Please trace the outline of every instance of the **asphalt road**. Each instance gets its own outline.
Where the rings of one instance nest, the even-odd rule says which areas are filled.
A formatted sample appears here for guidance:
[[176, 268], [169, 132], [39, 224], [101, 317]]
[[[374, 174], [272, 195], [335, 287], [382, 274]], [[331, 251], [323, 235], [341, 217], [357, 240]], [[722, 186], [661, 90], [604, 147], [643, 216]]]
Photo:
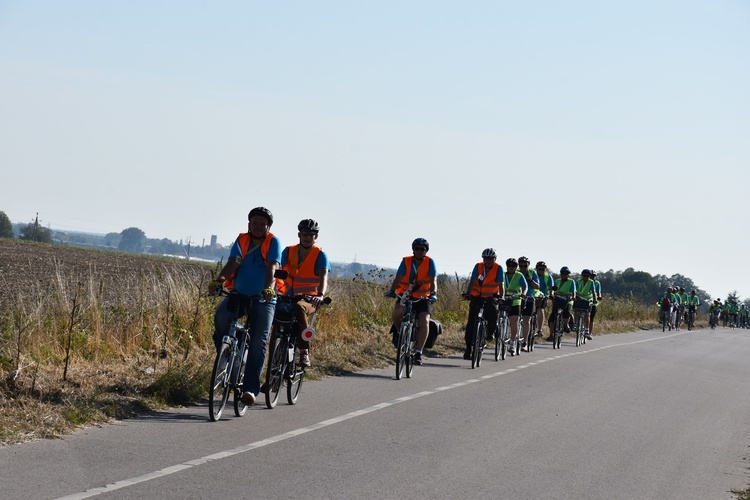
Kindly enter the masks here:
[[0, 448], [0, 497], [9, 499], [76, 498], [127, 499], [259, 498], [319, 499], [383, 498], [634, 499], [732, 499], [731, 488], [744, 489], [750, 482], [750, 330], [717, 329], [666, 333], [651, 331], [599, 336], [578, 349], [566, 338], [560, 351], [542, 343], [531, 353], [497, 362], [486, 356], [480, 368], [474, 370], [462, 358], [431, 359], [415, 370], [413, 379], [395, 380], [393, 368], [305, 383], [298, 406], [287, 406], [284, 399], [273, 411], [258, 403], [242, 418], [235, 418], [230, 409], [219, 423], [208, 422], [206, 405], [173, 410], [85, 430], [59, 440], [48, 440]]

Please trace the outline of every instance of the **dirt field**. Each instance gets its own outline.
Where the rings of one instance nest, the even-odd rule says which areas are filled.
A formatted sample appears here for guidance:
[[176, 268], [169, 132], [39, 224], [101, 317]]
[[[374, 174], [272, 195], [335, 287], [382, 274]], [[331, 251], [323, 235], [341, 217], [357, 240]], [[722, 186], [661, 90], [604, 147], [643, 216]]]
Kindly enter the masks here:
[[24, 291], [32, 289], [43, 293], [50, 289], [55, 280], [94, 280], [102, 284], [103, 298], [105, 303], [111, 303], [123, 296], [122, 291], [135, 285], [139, 276], [155, 275], [166, 275], [176, 272], [194, 275], [197, 281], [212, 272], [212, 266], [201, 263], [193, 263], [164, 258], [164, 259], [114, 252], [93, 250], [61, 245], [46, 245], [30, 243], [17, 240], [0, 239], [0, 308], [6, 302], [15, 298], [19, 292], [26, 297]]

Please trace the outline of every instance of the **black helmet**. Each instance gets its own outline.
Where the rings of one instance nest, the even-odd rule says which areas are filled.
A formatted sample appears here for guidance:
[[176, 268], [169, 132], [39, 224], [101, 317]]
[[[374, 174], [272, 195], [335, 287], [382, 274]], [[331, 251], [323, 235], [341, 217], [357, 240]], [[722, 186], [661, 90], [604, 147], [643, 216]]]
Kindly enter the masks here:
[[538, 268], [543, 267], [541, 268], [546, 268], [547, 266], [545, 262], [543, 261], [538, 261], [535, 267]]
[[564, 274], [565, 273], [570, 274], [570, 270], [567, 266], [563, 266], [560, 270], [560, 274]]
[[592, 268], [590, 271], [590, 274], [592, 278], [596, 276], [597, 275], [595, 271]]
[[518, 266], [518, 263], [516, 259], [511, 257], [506, 260], [506, 266], [515, 265], [513, 266]]
[[251, 210], [248, 215], [248, 222], [251, 217], [256, 215], [265, 217], [267, 219], [269, 228], [273, 223], [273, 216], [270, 210], [264, 207], [256, 207]]
[[425, 238], [416, 238], [412, 243], [412, 249], [417, 246], [424, 246], [429, 252], [429, 244]]
[[319, 231], [319, 225], [315, 220], [311, 219], [304, 219], [299, 222], [298, 227], [298, 231], [305, 232], [312, 232], [317, 234]]
[[487, 248], [481, 253], [482, 258], [496, 258], [496, 252], [494, 248]]
[[581, 273], [581, 275], [585, 277], [586, 276], [590, 276], [591, 274], [590, 270], [588, 269], [583, 269]]
[[520, 264], [529, 264], [530, 262], [531, 261], [527, 258], [529, 257], [522, 256], [518, 258], [519, 265]]

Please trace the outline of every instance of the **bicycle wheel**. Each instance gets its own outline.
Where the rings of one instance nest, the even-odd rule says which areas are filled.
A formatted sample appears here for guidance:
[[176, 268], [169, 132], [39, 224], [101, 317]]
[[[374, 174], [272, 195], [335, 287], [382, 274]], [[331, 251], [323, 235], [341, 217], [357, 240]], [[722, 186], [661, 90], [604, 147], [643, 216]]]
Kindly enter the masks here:
[[496, 340], [495, 338], [494, 357], [495, 361], [498, 361], [505, 358], [505, 325], [504, 318], [500, 318], [498, 322], [497, 328], [495, 334]]
[[223, 343], [217, 355], [214, 363], [209, 391], [209, 416], [211, 421], [218, 421], [227, 402], [231, 384], [230, 385], [229, 377], [231, 366], [231, 357], [232, 351], [229, 345]]
[[583, 345], [584, 333], [584, 321], [583, 314], [579, 313], [576, 323], [576, 347]]
[[527, 348], [528, 352], [532, 352], [534, 347], [536, 331], [537, 330], [536, 313], [531, 316], [529, 332], [527, 343]]
[[472, 361], [471, 365], [472, 369], [480, 366], [482, 356], [482, 352], [484, 344], [484, 339], [485, 335], [484, 330], [484, 320], [478, 319], [474, 334], [473, 350], [472, 355]]
[[276, 406], [284, 380], [285, 363], [287, 354], [287, 349], [285, 344], [282, 339], [277, 337], [273, 341], [270, 355], [268, 360], [266, 381], [267, 391], [265, 394], [265, 399], [267, 408], [272, 409]]
[[414, 330], [418, 327], [416, 324], [412, 323], [412, 327], [409, 332], [407, 342], [406, 341], [407, 349], [405, 355], [405, 374], [407, 378], [411, 378], [413, 372], [414, 366], [414, 353], [416, 333]]
[[247, 409], [247, 405], [241, 401], [242, 389], [242, 385], [246, 368], [246, 360], [249, 353], [249, 346], [245, 345], [245, 352], [241, 359], [242, 360], [240, 366], [237, 379], [237, 384], [234, 389], [233, 404], [234, 402], [234, 412], [237, 417], [242, 417], [245, 413]]
[[668, 317], [668, 313], [665, 311], [663, 316], [662, 325], [663, 330], [661, 331], [665, 332], [667, 327]]
[[304, 366], [292, 362], [288, 365], [289, 367], [290, 375], [287, 382], [287, 400], [290, 405], [293, 405], [297, 403], [305, 376], [305, 371]]
[[553, 339], [553, 348], [559, 349], [561, 345], [561, 341], [563, 334], [564, 324], [565, 320], [563, 316], [562, 311], [558, 311], [558, 314], [556, 318], [555, 325], [555, 331]]
[[397, 345], [396, 362], [396, 379], [400, 380], [405, 370], [406, 356], [408, 349], [408, 336], [410, 325], [407, 323], [402, 323], [399, 333]]

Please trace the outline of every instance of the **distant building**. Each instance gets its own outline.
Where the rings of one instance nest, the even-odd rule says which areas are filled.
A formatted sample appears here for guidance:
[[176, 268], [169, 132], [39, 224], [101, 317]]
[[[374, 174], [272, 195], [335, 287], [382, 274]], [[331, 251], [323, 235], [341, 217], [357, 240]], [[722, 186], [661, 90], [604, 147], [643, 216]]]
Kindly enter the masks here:
[[218, 248], [217, 245], [217, 235], [211, 235], [210, 244], [211, 247], [214, 248]]

